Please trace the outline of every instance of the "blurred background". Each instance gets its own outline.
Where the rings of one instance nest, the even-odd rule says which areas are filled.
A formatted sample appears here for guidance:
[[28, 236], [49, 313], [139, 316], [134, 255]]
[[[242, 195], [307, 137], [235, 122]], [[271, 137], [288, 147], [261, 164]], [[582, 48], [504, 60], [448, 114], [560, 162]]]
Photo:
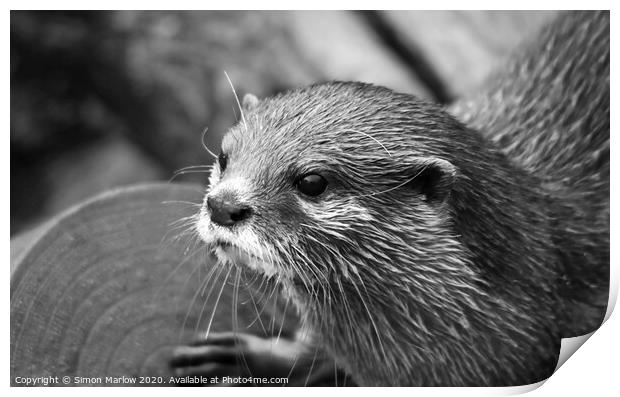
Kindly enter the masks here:
[[[201, 145], [202, 131], [208, 127], [204, 143], [217, 154], [221, 137], [236, 120], [236, 102], [224, 72], [228, 73], [240, 98], [247, 92], [262, 97], [302, 85], [329, 80], [355, 80], [378, 84], [446, 104], [480, 85], [522, 41], [532, 37], [555, 13], [548, 11], [523, 12], [451, 11], [284, 11], [280, 12], [210, 11], [156, 12], [152, 11], [60, 12], [11, 12], [11, 55], [10, 164], [11, 235], [18, 233], [88, 197], [114, 187], [148, 181], [167, 181], [182, 167], [212, 163], [213, 159]], [[175, 177], [175, 182], [191, 181], [206, 184], [207, 174], [191, 173]]]

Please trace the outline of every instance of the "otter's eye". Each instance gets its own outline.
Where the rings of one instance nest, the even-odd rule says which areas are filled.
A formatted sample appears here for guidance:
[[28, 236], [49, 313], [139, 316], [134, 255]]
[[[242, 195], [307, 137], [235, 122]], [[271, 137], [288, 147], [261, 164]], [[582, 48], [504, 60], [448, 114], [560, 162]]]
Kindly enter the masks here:
[[325, 178], [320, 175], [316, 174], [308, 174], [298, 180], [297, 185], [297, 189], [304, 194], [314, 197], [319, 195], [325, 191], [327, 187], [327, 182]]
[[221, 151], [218, 157], [218, 160], [220, 168], [221, 172], [225, 171], [225, 170], [227, 166], [228, 156], [226, 155], [222, 152]]

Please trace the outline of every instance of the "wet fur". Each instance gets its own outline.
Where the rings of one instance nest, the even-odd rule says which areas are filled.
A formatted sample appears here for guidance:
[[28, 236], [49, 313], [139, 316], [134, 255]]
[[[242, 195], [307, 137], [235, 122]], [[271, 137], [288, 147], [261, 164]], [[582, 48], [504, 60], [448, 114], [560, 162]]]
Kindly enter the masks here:
[[[609, 14], [569, 14], [540, 36], [540, 47], [532, 47], [487, 91], [451, 109], [461, 122], [438, 106], [384, 88], [358, 83], [333, 82], [304, 88], [260, 101], [247, 101], [243, 121], [225, 136], [221, 149], [229, 155], [228, 167], [223, 173], [215, 166], [209, 188], [224, 191], [253, 208], [253, 217], [230, 231], [218, 230], [203, 212], [198, 228], [205, 240], [217, 235], [258, 257], [247, 259], [254, 267], [268, 266], [288, 297], [293, 299], [307, 327], [316, 332], [318, 342], [359, 385], [517, 385], [535, 382], [550, 376], [556, 365], [561, 337], [598, 326], [601, 320], [602, 301], [593, 302], [593, 295], [606, 294], [609, 259], [609, 145]], [[295, 189], [296, 178], [308, 172], [318, 172], [329, 180], [329, 188], [320, 198], [305, 197]], [[575, 324], [566, 305], [576, 303], [585, 309], [587, 323]], [[562, 78], [558, 93], [544, 86]], [[233, 188], [241, 182], [242, 193]]]
[[455, 104], [452, 109], [455, 115], [495, 143], [516, 166], [540, 178], [540, 184], [548, 201], [547, 210], [553, 225], [553, 243], [562, 269], [560, 294], [565, 306], [559, 319], [565, 338], [592, 332], [601, 323], [607, 306], [609, 282], [609, 102], [610, 51], [609, 32], [609, 11], [596, 12], [567, 12], [535, 38], [536, 44], [527, 43], [522, 52], [510, 62], [505, 72], [497, 75], [485, 90]]

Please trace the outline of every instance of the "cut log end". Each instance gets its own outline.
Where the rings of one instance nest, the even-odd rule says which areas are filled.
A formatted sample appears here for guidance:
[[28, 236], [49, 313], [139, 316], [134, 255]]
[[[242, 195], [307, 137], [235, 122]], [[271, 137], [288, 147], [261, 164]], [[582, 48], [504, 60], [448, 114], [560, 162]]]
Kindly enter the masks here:
[[[191, 223], [202, 199], [202, 193], [199, 187], [164, 184], [124, 189], [95, 198], [71, 210], [45, 225], [43, 230], [31, 235], [36, 241], [16, 242], [11, 284], [11, 378], [45, 376], [69, 376], [73, 385], [75, 377], [96, 378], [114, 377], [169, 376], [168, 360], [172, 347], [190, 341], [207, 328], [220, 290], [222, 295], [213, 318], [212, 331], [227, 331], [233, 329], [233, 281], [236, 269], [218, 265], [199, 242]], [[237, 312], [239, 331], [259, 333], [256, 309], [240, 296]], [[239, 294], [247, 294], [242, 286]]]

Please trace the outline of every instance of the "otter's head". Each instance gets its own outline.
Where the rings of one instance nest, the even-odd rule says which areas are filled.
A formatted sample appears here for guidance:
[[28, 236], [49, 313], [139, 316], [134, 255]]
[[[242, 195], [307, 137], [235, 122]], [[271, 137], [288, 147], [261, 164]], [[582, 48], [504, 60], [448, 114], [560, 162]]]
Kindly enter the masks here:
[[224, 136], [218, 161], [211, 174], [209, 187], [203, 203], [198, 229], [204, 241], [210, 245], [221, 260], [244, 264], [278, 279], [299, 305], [324, 308], [325, 303], [345, 300], [347, 306], [387, 305], [386, 294], [407, 294], [409, 301], [424, 300], [427, 308], [430, 291], [445, 291], [447, 278], [457, 284], [470, 275], [461, 246], [451, 226], [450, 194], [460, 172], [450, 158], [458, 148], [445, 145], [451, 140], [446, 135], [459, 133], [456, 122], [439, 110], [412, 97], [378, 87], [356, 83], [329, 83], [302, 89], [260, 101], [253, 97], [244, 99], [243, 119]]

